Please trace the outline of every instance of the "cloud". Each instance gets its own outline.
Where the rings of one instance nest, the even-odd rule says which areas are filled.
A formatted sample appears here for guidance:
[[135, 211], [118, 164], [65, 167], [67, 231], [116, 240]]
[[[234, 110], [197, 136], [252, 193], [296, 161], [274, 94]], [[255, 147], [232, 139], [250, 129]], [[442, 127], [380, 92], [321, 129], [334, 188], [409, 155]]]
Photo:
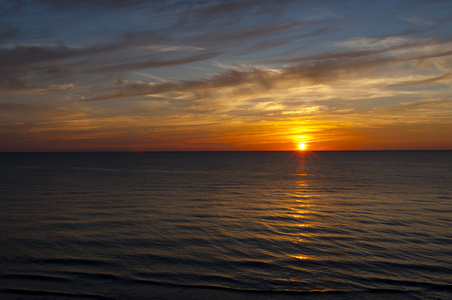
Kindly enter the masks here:
[[140, 61], [115, 64], [113, 64], [110, 66], [102, 66], [94, 68], [87, 70], [87, 73], [100, 73], [121, 72], [147, 69], [187, 64], [200, 61], [211, 59], [219, 55], [219, 52], [211, 52], [209, 53], [205, 53], [186, 56], [180, 58], [166, 59], [156, 59], [158, 58], [150, 59], [140, 59]]
[[85, 117], [93, 113], [93, 110], [86, 107], [82, 107], [77, 103], [69, 104], [49, 101], [37, 103], [36, 102], [28, 103], [22, 103], [6, 102], [0, 103], [0, 118], [3, 122], [0, 122], [0, 131], [5, 128], [10, 128], [4, 124], [16, 124], [16, 127], [28, 130], [32, 130], [40, 126], [40, 124], [46, 124], [59, 123], [66, 120], [81, 118]]
[[[380, 4], [352, 5], [334, 1], [323, 2], [254, 0], [236, 1], [187, 1], [103, 0], [97, 1], [36, 0], [32, 1], [7, 1], [7, 13], [1, 11], [0, 36], [0, 109], [2, 113], [2, 134], [12, 140], [26, 132], [27, 138], [32, 139], [39, 135], [43, 140], [55, 142], [70, 138], [73, 148], [78, 141], [115, 148], [115, 139], [132, 143], [142, 140], [151, 140], [163, 143], [170, 148], [177, 144], [176, 139], [191, 147], [232, 144], [249, 147], [254, 143], [278, 144], [278, 139], [311, 134], [325, 142], [337, 139], [354, 139], [357, 135], [350, 128], [372, 128], [400, 123], [445, 122], [450, 111], [452, 41], [449, 33], [450, 19], [446, 11], [447, 2], [416, 2], [410, 6], [410, 17], [399, 16], [407, 11], [404, 2], [389, 3], [387, 10], [380, 10]], [[423, 13], [424, 5], [428, 5], [430, 13]], [[437, 13], [438, 7], [443, 11], [442, 16]]]
[[[121, 38], [117, 43], [82, 47], [71, 47], [63, 44], [55, 45], [20, 45], [4, 47], [0, 47], [0, 87], [3, 91], [20, 92], [22, 86], [28, 93], [34, 90], [44, 91], [45, 89], [39, 87], [38, 82], [45, 80], [55, 80], [56, 75], [60, 80], [71, 79], [71, 75], [86, 75], [91, 76], [96, 73], [112, 73], [121, 74], [122, 72], [187, 64], [213, 58], [219, 56], [220, 52], [186, 53], [186, 49], [172, 49], [175, 54], [162, 56], [162, 54], [155, 51], [136, 56], [124, 63], [122, 58], [114, 59], [119, 51], [128, 51], [146, 43], [135, 37]], [[48, 91], [56, 91], [56, 84], [50, 83]], [[145, 42], [152, 43], [152, 39]], [[64, 85], [71, 85], [67, 81]]]
[[18, 80], [10, 80], [5, 83], [0, 80], [0, 91], [5, 92], [13, 92], [29, 94], [43, 94], [59, 92], [65, 92], [70, 91], [74, 89], [74, 84], [53, 84], [45, 86], [29, 85], [22, 81]]
[[[104, 100], [116, 98], [174, 93], [179, 96], [184, 95], [188, 96], [192, 101], [220, 97], [245, 98], [259, 97], [260, 94], [275, 90], [283, 90], [295, 87], [310, 86], [320, 84], [333, 84], [355, 80], [359, 80], [364, 76], [391, 78], [397, 72], [406, 73], [407, 68], [412, 72], [422, 72], [413, 65], [407, 66], [402, 64], [398, 66], [393, 64], [409, 61], [413, 63], [419, 61], [452, 56], [452, 51], [443, 49], [442, 45], [449, 43], [445, 41], [422, 40], [419, 44], [417, 40], [397, 39], [391, 40], [386, 39], [380, 42], [374, 40], [372, 44], [379, 45], [376, 49], [366, 50], [353, 50], [336, 53], [328, 53], [293, 59], [284, 59], [283, 62], [295, 61], [299, 63], [279, 69], [260, 67], [236, 68], [231, 70], [198, 80], [191, 80], [167, 81], [163, 83], [136, 82], [113, 89], [111, 94], [104, 90], [103, 95], [87, 98], [86, 101]], [[420, 86], [437, 82], [447, 82], [451, 75], [442, 73], [415, 80], [405, 80], [398, 78], [388, 80], [384, 83], [375, 81], [374, 87], [385, 88], [408, 86]], [[408, 49], [412, 56], [402, 56], [393, 52]], [[391, 66], [391, 71], [385, 71], [386, 66]], [[218, 96], [221, 94], [229, 96]]]
[[250, 15], [274, 15], [280, 12], [289, 4], [294, 1], [286, 0], [278, 1], [260, 0], [262, 1], [251, 0], [245, 0], [243, 1], [205, 1], [187, 5], [184, 9], [180, 11], [178, 24], [185, 25], [188, 23], [204, 23], [218, 24], [219, 22], [223, 24], [230, 24], [239, 22], [242, 19], [246, 17], [250, 18]]
[[389, 86], [387, 87], [397, 87], [418, 86], [427, 85], [431, 84], [445, 82], [449, 82], [452, 77], [452, 75], [450, 74], [442, 74], [444, 75], [434, 76], [429, 76], [426, 78], [416, 79], [403, 81], [387, 85]]
[[[34, 4], [42, 7], [46, 9], [51, 9], [58, 12], [67, 11], [71, 11], [75, 9], [115, 9], [135, 8], [139, 7], [143, 4], [149, 2], [145, 0], [96, 0], [98, 1], [82, 0], [75, 1], [67, 0], [34, 0]], [[21, 1], [9, 1], [14, 3], [15, 5], [10, 8], [14, 10], [26, 9], [27, 5]], [[153, 0], [152, 2], [156, 3], [161, 2], [159, 3], [165, 2], [162, 0]]]
[[425, 19], [417, 17], [407, 17], [403, 19], [414, 24], [431, 25], [437, 24], [435, 22]]
[[[6, 23], [0, 32], [0, 36], [6, 43], [0, 46], [0, 85], [3, 92], [58, 92], [57, 86], [77, 85], [80, 89], [89, 90], [93, 82], [106, 78], [103, 83], [98, 83], [96, 89], [104, 85], [113, 78], [124, 77], [127, 72], [197, 63], [221, 56], [242, 55], [267, 50], [285, 45], [298, 38], [321, 35], [327, 32], [325, 28], [316, 28], [321, 24], [325, 25], [325, 21], [289, 21], [281, 20], [263, 26], [261, 21], [255, 23], [237, 22], [232, 26], [224, 27], [205, 27], [205, 21], [211, 18], [223, 18], [230, 19], [231, 15], [269, 16], [283, 10], [293, 2], [255, 1], [227, 2], [210, 1], [195, 3], [191, 1], [181, 1], [174, 3], [163, 1], [156, 1], [151, 4], [146, 1], [133, 0], [129, 1], [55, 1], [35, 1], [33, 8], [37, 11], [50, 8], [59, 14], [63, 12], [75, 15], [82, 10], [91, 9], [95, 10], [104, 9], [115, 10], [128, 8], [135, 13], [139, 10], [144, 12], [142, 16], [151, 16], [158, 12], [169, 13], [168, 21], [162, 23], [158, 30], [139, 30], [119, 27], [113, 33], [114, 41], [100, 42], [94, 44], [78, 45], [71, 43], [40, 43], [36, 41], [39, 34], [52, 36], [57, 33], [58, 28], [54, 27], [35, 26], [30, 28], [34, 33], [27, 35], [31, 42], [13, 42], [23, 29]], [[29, 4], [18, 2], [10, 11], [12, 15], [25, 16], [30, 13]], [[173, 19], [174, 11], [184, 12], [190, 25], [180, 28], [179, 20]], [[84, 14], [80, 21], [91, 17]]]
[[31, 45], [30, 46], [24, 45], [18, 45], [10, 47], [4, 47], [0, 48], [0, 65], [3, 70], [13, 70], [29, 66], [35, 63], [45, 63], [70, 58], [81, 52], [81, 50], [71, 48], [61, 44], [57, 46], [49, 46], [45, 45], [41, 46]]
[[448, 108], [452, 108], [452, 99], [428, 99], [409, 103], [403, 103], [399, 105], [385, 107], [383, 108], [378, 108], [374, 110], [370, 111], [370, 113], [375, 113], [375, 112], [393, 115], [396, 113], [408, 112], [424, 110], [431, 111], [435, 110], [439, 110]]

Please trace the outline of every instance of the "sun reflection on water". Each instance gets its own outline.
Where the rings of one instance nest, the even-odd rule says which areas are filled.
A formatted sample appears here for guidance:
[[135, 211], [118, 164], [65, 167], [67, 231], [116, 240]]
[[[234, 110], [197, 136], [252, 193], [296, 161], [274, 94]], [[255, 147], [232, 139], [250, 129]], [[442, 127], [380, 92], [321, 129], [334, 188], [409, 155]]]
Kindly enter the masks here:
[[295, 255], [294, 255], [290, 257], [296, 258], [302, 260], [303, 260], [312, 259], [307, 256]]
[[305, 156], [301, 155], [299, 161], [299, 163], [293, 184], [293, 191], [291, 194], [290, 201], [287, 202], [289, 213], [286, 215], [291, 218], [292, 222], [287, 222], [286, 225], [291, 228], [293, 242], [299, 246], [295, 247], [296, 252], [286, 253], [290, 257], [299, 260], [314, 260], [315, 258], [305, 252], [309, 248], [308, 244], [315, 234], [309, 229], [314, 226], [312, 221], [314, 210], [313, 198], [316, 196], [312, 194], [312, 189], [309, 180], [309, 171], [305, 161]]

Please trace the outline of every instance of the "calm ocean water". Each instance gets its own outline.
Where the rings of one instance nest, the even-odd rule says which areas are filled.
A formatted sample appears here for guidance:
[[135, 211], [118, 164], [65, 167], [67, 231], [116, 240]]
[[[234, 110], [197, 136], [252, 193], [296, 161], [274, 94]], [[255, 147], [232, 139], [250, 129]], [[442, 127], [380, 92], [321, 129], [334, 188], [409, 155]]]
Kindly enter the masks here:
[[452, 299], [452, 151], [370, 151], [366, 152], [193, 152], [117, 153], [0, 153], [0, 299], [250, 299]]

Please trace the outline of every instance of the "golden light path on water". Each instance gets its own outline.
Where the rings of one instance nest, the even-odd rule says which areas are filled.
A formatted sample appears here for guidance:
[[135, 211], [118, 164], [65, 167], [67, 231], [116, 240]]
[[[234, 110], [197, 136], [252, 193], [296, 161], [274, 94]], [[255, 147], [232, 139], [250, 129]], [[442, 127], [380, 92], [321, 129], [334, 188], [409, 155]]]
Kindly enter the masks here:
[[[308, 171], [305, 164], [305, 158], [304, 153], [302, 153], [300, 159], [299, 167], [297, 175], [297, 178], [295, 182], [296, 192], [293, 196], [295, 197], [295, 204], [293, 208], [294, 212], [295, 212], [294, 217], [300, 220], [299, 224], [294, 225], [294, 226], [298, 232], [300, 228], [306, 228], [312, 226], [311, 219], [308, 217], [311, 212], [312, 204], [311, 195], [309, 195], [310, 186], [307, 179]], [[308, 255], [305, 253], [299, 253], [298, 255], [290, 255], [296, 259], [305, 260], [313, 260], [312, 255]], [[306, 237], [307, 237], [313, 234], [306, 232], [304, 232], [299, 234], [301, 237], [298, 237], [296, 243], [306, 243]], [[303, 151], [306, 149], [306, 144], [300, 142], [299, 149]]]
[[319, 213], [315, 211], [313, 200], [317, 197], [313, 193], [308, 179], [309, 175], [305, 160], [308, 153], [304, 151], [306, 145], [302, 143], [298, 145], [300, 152], [296, 154], [298, 162], [294, 179], [291, 184], [292, 185], [287, 192], [287, 198], [282, 202], [284, 207], [274, 210], [277, 215], [273, 216], [284, 221], [275, 226], [279, 232], [285, 236], [284, 239], [288, 239], [297, 246], [287, 251], [286, 256], [298, 260], [317, 260], [308, 249], [310, 249], [309, 243], [311, 243], [314, 238], [315, 233], [311, 232], [315, 222], [314, 217]]

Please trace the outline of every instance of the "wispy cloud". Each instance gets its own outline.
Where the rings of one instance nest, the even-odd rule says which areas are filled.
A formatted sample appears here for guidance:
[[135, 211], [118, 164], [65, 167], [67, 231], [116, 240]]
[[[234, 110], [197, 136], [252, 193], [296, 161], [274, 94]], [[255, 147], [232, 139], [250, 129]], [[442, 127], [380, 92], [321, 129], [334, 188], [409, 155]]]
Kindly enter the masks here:
[[416, 24], [429, 25], [433, 25], [436, 23], [434, 22], [426, 19], [415, 17], [404, 17], [406, 18], [402, 18], [407, 21]]
[[[189, 95], [194, 100], [213, 98], [220, 94], [230, 97], [257, 97], [261, 94], [276, 90], [284, 90], [292, 88], [322, 84], [334, 85], [338, 82], [356, 81], [364, 76], [371, 76], [368, 81], [369, 83], [374, 76], [374, 86], [381, 88], [387, 87], [418, 86], [438, 82], [449, 83], [450, 74], [441, 72], [441, 67], [436, 67], [431, 70], [432, 75], [419, 75], [416, 80], [415, 74], [424, 72], [423, 68], [415, 67], [418, 63], [427, 61], [438, 66], [442, 63], [439, 59], [452, 56], [452, 52], [443, 49], [443, 45], [449, 43], [443, 40], [435, 41], [431, 40], [425, 41], [402, 39], [389, 42], [385, 39], [380, 42], [373, 40], [373, 44], [382, 45], [371, 50], [350, 50], [337, 53], [324, 54], [291, 59], [283, 59], [284, 64], [290, 61], [299, 62], [297, 64], [279, 69], [253, 68], [244, 69], [236, 66], [231, 70], [198, 80], [178, 81], [168, 81], [161, 83], [136, 82], [112, 89], [110, 94], [105, 90], [101, 96], [84, 99], [88, 100], [104, 100], [112, 98], [152, 95], [166, 93], [172, 93]], [[390, 79], [396, 72], [405, 73], [408, 69], [411, 73], [411, 79], [396, 78]], [[385, 83], [376, 79], [383, 76], [388, 78]], [[411, 62], [410, 66], [393, 64]], [[392, 67], [387, 71], [384, 67]], [[398, 52], [404, 52], [404, 56]], [[217, 64], [223, 68], [222, 64]]]

